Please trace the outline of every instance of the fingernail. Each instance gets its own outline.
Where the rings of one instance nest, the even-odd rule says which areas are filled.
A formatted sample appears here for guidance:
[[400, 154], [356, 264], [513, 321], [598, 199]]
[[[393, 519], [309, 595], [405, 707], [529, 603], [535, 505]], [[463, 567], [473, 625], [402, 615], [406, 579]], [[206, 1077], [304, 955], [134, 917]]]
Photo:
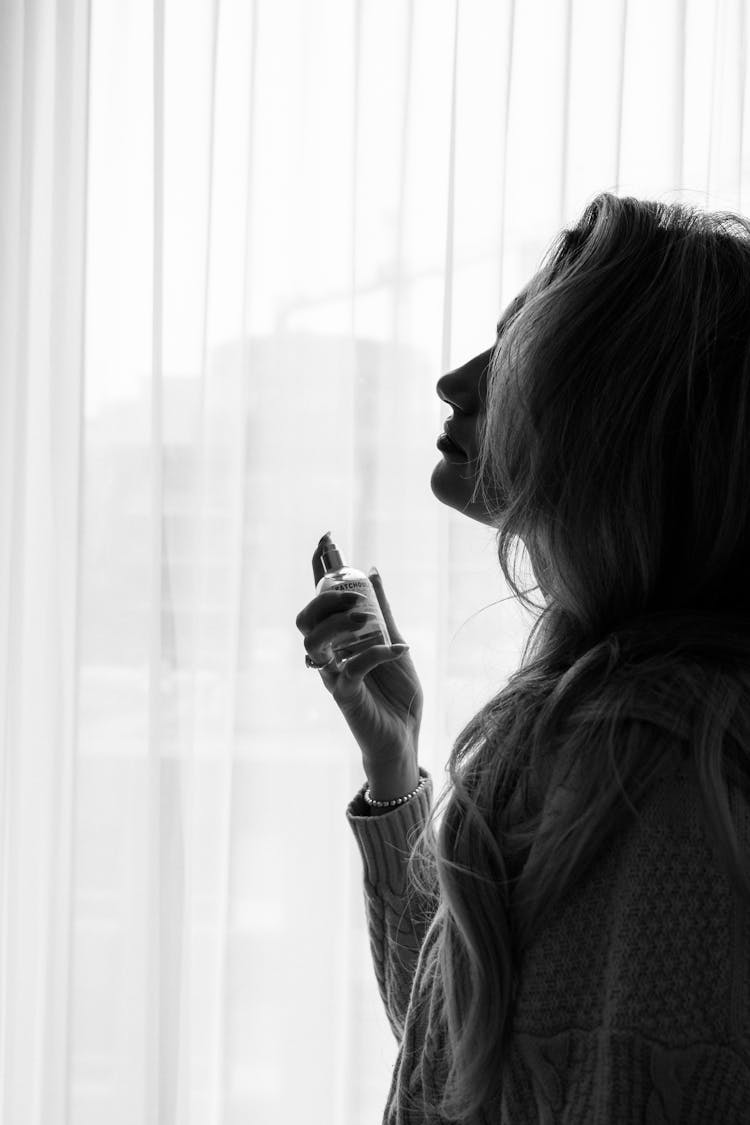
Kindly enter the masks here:
[[368, 577], [372, 577], [375, 576], [380, 577], [378, 569], [373, 565], [368, 572]]
[[402, 652], [406, 651], [410, 649], [410, 645], [403, 643], [396, 643], [391, 646], [394, 651]]

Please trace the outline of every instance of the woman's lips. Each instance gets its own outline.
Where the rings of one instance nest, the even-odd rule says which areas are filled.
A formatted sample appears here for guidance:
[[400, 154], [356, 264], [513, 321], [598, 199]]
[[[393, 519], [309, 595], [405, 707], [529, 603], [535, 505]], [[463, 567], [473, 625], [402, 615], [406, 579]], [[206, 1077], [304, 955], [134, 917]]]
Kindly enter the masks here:
[[464, 452], [463, 448], [456, 438], [453, 428], [453, 417], [447, 419], [443, 426], [443, 431], [459, 451], [463, 453]]
[[447, 461], [466, 462], [468, 459], [464, 453], [452, 440], [446, 432], [440, 434], [437, 440], [437, 447]]

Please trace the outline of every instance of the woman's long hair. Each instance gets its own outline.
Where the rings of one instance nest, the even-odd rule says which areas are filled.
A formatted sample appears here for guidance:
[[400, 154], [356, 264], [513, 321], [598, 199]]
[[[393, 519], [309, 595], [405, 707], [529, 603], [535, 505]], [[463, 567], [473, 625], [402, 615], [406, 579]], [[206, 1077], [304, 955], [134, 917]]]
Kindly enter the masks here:
[[[742, 855], [729, 808], [729, 784], [748, 790], [750, 763], [750, 220], [737, 215], [602, 193], [587, 206], [577, 224], [557, 235], [490, 360], [474, 498], [480, 494], [497, 530], [498, 559], [510, 588], [524, 606], [538, 612], [510, 570], [511, 549], [524, 544], [546, 601], [527, 639], [519, 669], [458, 735], [448, 762], [450, 780], [410, 850], [409, 880], [436, 908], [423, 950], [426, 987], [413, 1001], [429, 1010], [435, 1032], [421, 1059], [425, 1079], [442, 1060], [445, 1079], [437, 1105], [423, 1092], [416, 1108], [461, 1122], [485, 1121], [482, 1111], [500, 1093], [522, 953], [608, 841], [638, 818], [637, 802], [657, 777], [676, 767], [695, 771], [706, 824], [735, 888], [750, 900], [749, 858]], [[564, 759], [578, 779], [552, 818], [550, 776]], [[435, 817], [444, 808], [442, 823], [434, 834]]]

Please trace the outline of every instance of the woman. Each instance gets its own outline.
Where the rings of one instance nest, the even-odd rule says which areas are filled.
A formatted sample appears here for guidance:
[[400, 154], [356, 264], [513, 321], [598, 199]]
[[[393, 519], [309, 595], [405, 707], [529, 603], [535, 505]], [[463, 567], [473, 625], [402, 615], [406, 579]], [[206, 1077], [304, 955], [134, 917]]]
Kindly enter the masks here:
[[[423, 694], [412, 660], [389, 646], [377, 646], [339, 667], [321, 663], [326, 642], [352, 627], [352, 601], [332, 592], [313, 599], [296, 619], [307, 650], [360, 745], [367, 783], [345, 810], [363, 858], [365, 897], [376, 976], [399, 1049], [383, 1122], [750, 1122], [750, 447], [750, 219], [602, 193], [556, 239], [537, 273], [504, 313], [495, 346], [438, 381], [438, 394], [455, 408], [449, 429], [466, 458], [444, 455], [430, 482], [437, 499], [496, 529], [500, 566], [515, 596], [534, 609], [508, 566], [512, 547], [525, 545], [545, 600], [514, 676], [461, 731], [451, 751], [443, 821], [435, 834], [431, 778], [417, 761]], [[402, 642], [379, 577], [372, 579], [393, 641]], [[322, 574], [319, 544], [312, 561], [316, 584]]]

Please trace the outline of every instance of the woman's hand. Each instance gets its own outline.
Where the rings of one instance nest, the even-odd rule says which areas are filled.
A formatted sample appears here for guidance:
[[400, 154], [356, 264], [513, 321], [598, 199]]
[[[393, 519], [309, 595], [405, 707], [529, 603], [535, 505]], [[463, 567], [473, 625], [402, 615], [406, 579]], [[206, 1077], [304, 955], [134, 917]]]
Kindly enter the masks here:
[[[319, 671], [319, 675], [344, 717], [361, 750], [365, 771], [377, 773], [383, 766], [396, 764], [412, 758], [416, 761], [423, 706], [423, 690], [409, 652], [396, 650], [390, 645], [376, 645], [348, 659], [337, 669], [335, 662]], [[297, 616], [296, 625], [303, 635], [306, 650], [317, 664], [327, 658], [326, 647], [357, 628], [350, 615], [362, 606], [362, 597], [348, 592], [326, 591], [312, 599]], [[403, 644], [403, 638], [396, 624], [379, 575], [374, 575], [371, 580], [393, 644]], [[312, 557], [313, 575], [316, 588], [324, 573], [321, 557], [321, 539]]]

